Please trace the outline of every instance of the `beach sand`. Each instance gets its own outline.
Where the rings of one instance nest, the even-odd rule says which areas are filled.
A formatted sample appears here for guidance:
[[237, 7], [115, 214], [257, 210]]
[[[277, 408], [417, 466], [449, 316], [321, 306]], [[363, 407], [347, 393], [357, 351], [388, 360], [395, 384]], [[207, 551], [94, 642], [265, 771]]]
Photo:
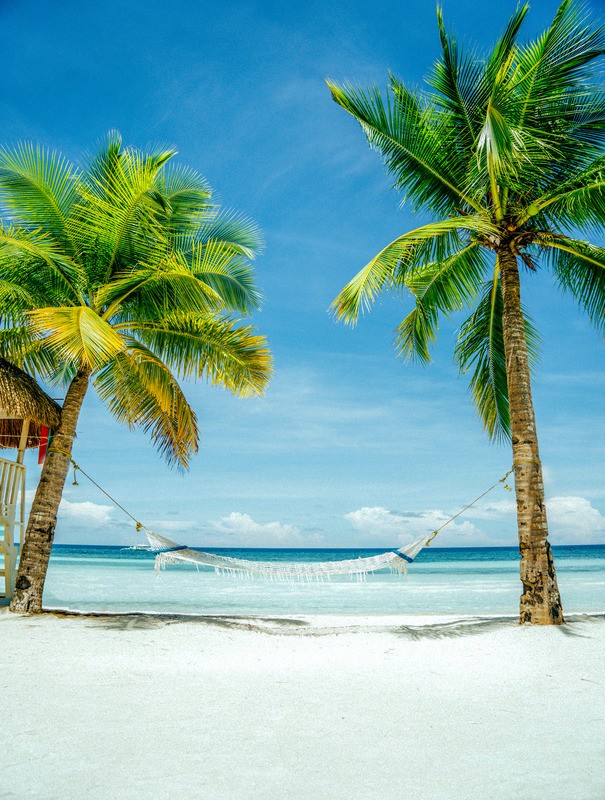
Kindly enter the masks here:
[[518, 627], [512, 619], [470, 620], [372, 617], [291, 619], [215, 618], [188, 620], [138, 615], [84, 617], [47, 615], [22, 618], [0, 610], [0, 710], [2, 726], [0, 797], [9, 800], [137, 800], [141, 798], [195, 800], [399, 799], [428, 800], [602, 800], [605, 796], [605, 617], [581, 617], [562, 628]]

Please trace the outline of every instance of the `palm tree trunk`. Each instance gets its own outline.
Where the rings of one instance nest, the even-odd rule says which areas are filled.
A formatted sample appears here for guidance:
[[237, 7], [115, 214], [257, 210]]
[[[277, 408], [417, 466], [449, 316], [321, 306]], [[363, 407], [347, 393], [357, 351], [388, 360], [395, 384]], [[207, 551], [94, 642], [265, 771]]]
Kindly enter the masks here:
[[507, 246], [498, 251], [503, 300], [503, 328], [510, 412], [520, 551], [521, 555], [520, 572], [523, 589], [520, 601], [520, 624], [560, 624], [564, 622], [562, 607], [551, 548], [549, 542], [542, 473], [531, 390], [530, 374], [524, 323], [520, 300], [520, 284], [517, 258]]
[[78, 419], [89, 381], [90, 368], [83, 368], [76, 375], [69, 386], [62, 409], [60, 425], [54, 436], [46, 457], [33, 503], [21, 552], [15, 590], [10, 606], [11, 611], [21, 613], [38, 613], [42, 611], [42, 594], [53, 541], [59, 506], [70, 464], [71, 454]]

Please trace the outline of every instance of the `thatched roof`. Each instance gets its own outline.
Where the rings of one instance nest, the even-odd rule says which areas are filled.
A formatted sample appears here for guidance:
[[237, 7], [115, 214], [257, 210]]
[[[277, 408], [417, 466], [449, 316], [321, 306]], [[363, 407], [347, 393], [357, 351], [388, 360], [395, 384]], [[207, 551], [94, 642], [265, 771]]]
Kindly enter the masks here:
[[59, 427], [61, 407], [41, 389], [33, 378], [19, 368], [0, 358], [0, 448], [17, 448], [20, 438], [23, 418], [31, 418], [28, 434], [28, 447], [34, 447], [38, 445], [41, 424], [52, 429]]

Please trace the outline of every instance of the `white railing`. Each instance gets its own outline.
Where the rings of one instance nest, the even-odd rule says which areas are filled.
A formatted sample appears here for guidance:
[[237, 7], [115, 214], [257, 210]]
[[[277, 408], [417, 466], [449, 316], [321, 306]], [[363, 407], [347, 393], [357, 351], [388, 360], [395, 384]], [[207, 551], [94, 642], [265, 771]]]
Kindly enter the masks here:
[[19, 463], [0, 458], [0, 558], [0, 598], [8, 598], [13, 595], [18, 548], [16, 543], [22, 543], [23, 539], [25, 519], [25, 466]]

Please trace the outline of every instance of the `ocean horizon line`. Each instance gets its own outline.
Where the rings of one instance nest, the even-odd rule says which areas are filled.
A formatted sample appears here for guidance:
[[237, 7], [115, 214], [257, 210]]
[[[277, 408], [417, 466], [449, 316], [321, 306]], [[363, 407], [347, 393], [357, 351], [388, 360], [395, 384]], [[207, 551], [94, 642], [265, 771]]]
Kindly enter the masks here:
[[[242, 551], [271, 552], [275, 551], [286, 552], [328, 552], [339, 551], [348, 552], [352, 551], [375, 552], [381, 552], [398, 549], [403, 545], [363, 546], [286, 547], [277, 545], [270, 547], [252, 547], [248, 545], [233, 545], [229, 546], [208, 544], [210, 545], [187, 545], [190, 549], [207, 552], [212, 551]], [[154, 552], [143, 546], [122, 544], [78, 543], [53, 543], [53, 550], [64, 548], [101, 548], [109, 550], [128, 551], [147, 553]], [[519, 551], [518, 545], [477, 545], [455, 546], [431, 546], [422, 549], [429, 552], [454, 551], [475, 551], [480, 550]], [[605, 548], [605, 542], [597, 543], [551, 544], [553, 551], [565, 549], [598, 548]]]

